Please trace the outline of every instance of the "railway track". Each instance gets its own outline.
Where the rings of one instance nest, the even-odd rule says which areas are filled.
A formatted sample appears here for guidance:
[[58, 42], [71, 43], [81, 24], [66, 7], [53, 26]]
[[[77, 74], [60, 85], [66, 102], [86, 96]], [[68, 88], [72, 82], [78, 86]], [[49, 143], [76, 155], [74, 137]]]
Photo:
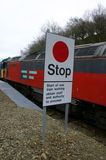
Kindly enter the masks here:
[[[101, 107], [93, 105], [92, 104], [83, 102], [84, 103], [80, 103], [77, 107], [77, 105], [75, 106], [71, 105], [70, 107], [69, 114], [70, 112], [69, 117], [69, 122], [73, 120], [72, 119], [76, 121], [81, 121], [81, 123], [85, 123], [85, 125], [90, 125], [94, 127], [100, 128], [101, 129], [106, 130], [106, 108], [102, 108], [101, 110]], [[56, 106], [51, 106], [47, 107], [47, 114], [51, 116], [55, 119], [58, 119], [64, 121], [64, 114], [65, 106], [63, 105], [58, 105]], [[41, 108], [42, 108], [42, 104], [39, 100], [42, 98], [39, 94], [37, 98], [38, 99], [32, 98], [31, 94], [29, 94], [27, 93], [26, 95], [26, 91], [24, 92], [23, 88], [19, 87], [19, 85], [17, 86], [16, 84], [12, 83], [11, 85], [20, 92], [26, 97], [32, 101], [32, 102], [36, 104]], [[29, 95], [27, 97], [27, 94]]]

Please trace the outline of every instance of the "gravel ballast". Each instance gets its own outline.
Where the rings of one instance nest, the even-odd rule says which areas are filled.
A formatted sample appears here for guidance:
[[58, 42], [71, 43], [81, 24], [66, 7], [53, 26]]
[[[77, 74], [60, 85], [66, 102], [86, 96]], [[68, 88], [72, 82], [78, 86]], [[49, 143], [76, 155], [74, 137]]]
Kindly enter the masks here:
[[83, 133], [78, 130], [73, 128], [73, 124], [69, 126], [68, 132], [65, 136], [64, 133], [64, 126], [62, 122], [63, 121], [57, 120], [49, 116], [47, 116], [47, 130], [46, 134], [45, 143], [43, 144], [42, 145], [40, 133], [42, 123], [41, 122], [42, 118], [42, 114], [39, 112], [33, 109], [20, 108], [5, 95], [4, 94], [4, 93], [0, 91], [0, 160], [55, 160], [106, 160], [106, 149], [105, 142], [103, 143], [93, 137]]

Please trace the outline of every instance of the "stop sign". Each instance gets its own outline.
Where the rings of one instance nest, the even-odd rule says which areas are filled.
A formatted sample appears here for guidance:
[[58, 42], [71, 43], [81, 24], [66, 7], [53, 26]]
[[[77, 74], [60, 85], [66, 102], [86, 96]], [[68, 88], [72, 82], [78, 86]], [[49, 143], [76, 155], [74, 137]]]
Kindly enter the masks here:
[[74, 40], [72, 39], [61, 36], [48, 33], [46, 39], [46, 46], [45, 61], [44, 80], [44, 87], [43, 102], [43, 106], [56, 105], [56, 104], [69, 103], [71, 102], [72, 88], [73, 67], [74, 48]]
[[53, 47], [53, 51], [52, 52], [54, 57], [57, 61], [61, 63], [61, 62], [65, 62], [67, 59], [69, 54], [69, 50], [67, 44], [66, 43], [62, 41], [59, 41], [55, 43]]

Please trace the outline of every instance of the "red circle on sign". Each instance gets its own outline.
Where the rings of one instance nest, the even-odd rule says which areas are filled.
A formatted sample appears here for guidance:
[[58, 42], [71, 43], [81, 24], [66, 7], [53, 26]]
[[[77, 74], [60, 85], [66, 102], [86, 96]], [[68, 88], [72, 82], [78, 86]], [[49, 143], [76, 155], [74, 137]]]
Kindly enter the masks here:
[[67, 60], [69, 53], [68, 46], [66, 45], [67, 44], [62, 41], [59, 41], [55, 43], [53, 47], [53, 55], [56, 61], [61, 62], [65, 62]]

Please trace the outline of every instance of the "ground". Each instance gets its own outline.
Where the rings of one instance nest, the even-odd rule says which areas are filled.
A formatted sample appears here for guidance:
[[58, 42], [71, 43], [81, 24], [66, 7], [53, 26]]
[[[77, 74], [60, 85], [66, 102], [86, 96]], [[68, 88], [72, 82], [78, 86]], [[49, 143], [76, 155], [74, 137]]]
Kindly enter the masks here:
[[5, 95], [0, 90], [0, 160], [105, 160], [106, 158], [106, 140], [104, 136], [102, 136], [102, 131], [98, 131], [100, 132], [100, 134], [96, 134], [96, 130], [92, 127], [88, 129], [85, 129], [86, 125], [78, 122], [72, 121], [69, 123], [68, 132], [65, 136], [64, 131], [64, 125], [63, 120], [57, 119], [55, 119], [49, 116], [47, 116], [47, 130], [46, 134], [45, 141], [46, 142], [42, 143], [41, 138], [41, 128], [42, 124], [41, 122], [42, 118], [42, 114], [37, 111], [33, 109], [27, 109], [18, 107], [15, 103], [14, 103]]

